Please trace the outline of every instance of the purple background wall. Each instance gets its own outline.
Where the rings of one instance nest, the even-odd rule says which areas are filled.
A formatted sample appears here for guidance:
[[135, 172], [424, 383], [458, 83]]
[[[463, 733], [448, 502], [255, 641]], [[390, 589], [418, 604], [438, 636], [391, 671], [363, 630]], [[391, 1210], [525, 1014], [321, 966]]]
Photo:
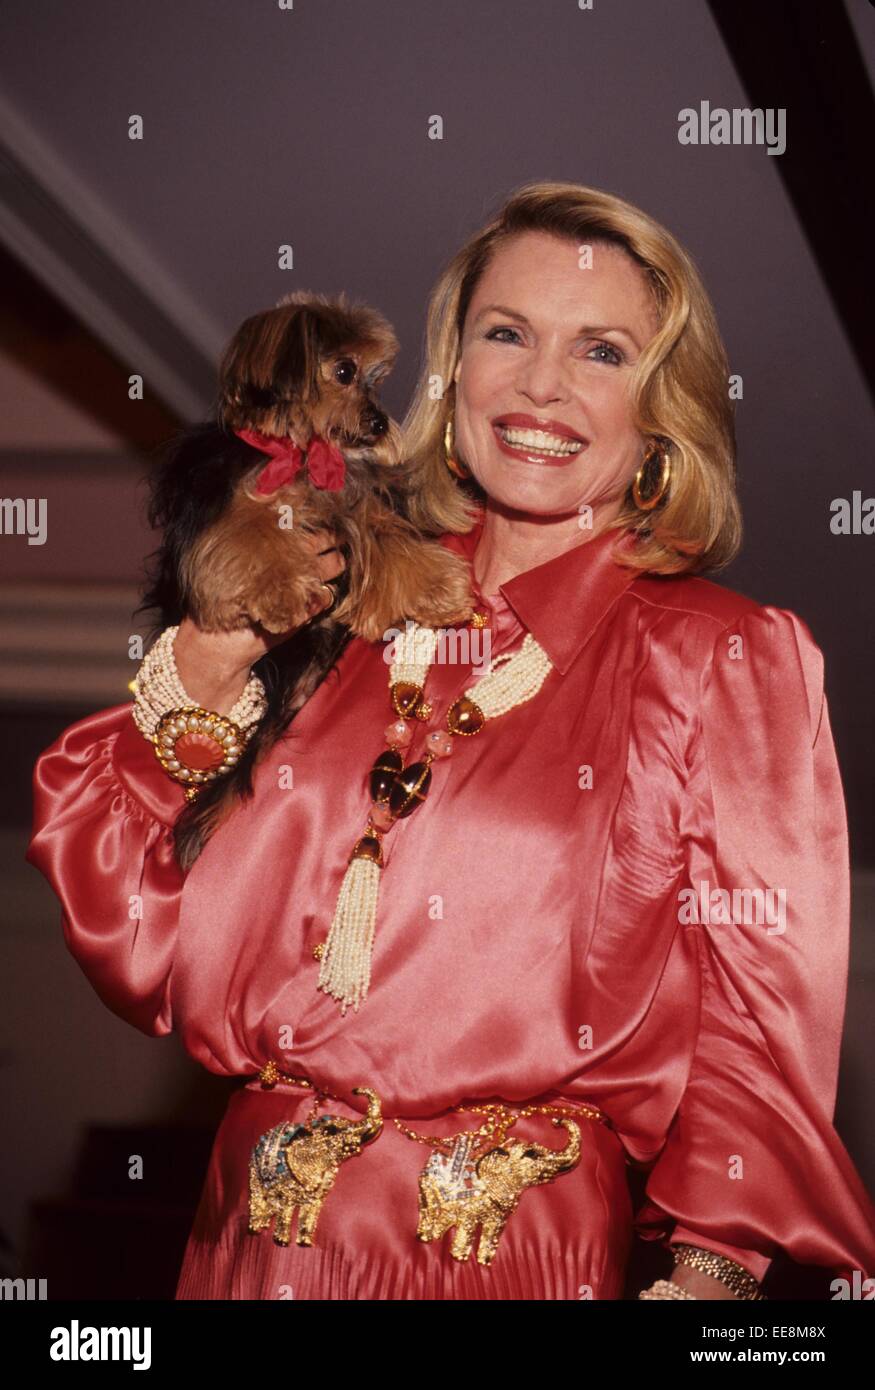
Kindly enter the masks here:
[[[77, 715], [127, 698], [126, 638], [143, 556], [153, 543], [140, 517], [145, 456], [177, 423], [208, 409], [215, 356], [240, 319], [292, 289], [346, 290], [375, 304], [395, 323], [403, 353], [384, 395], [393, 414], [402, 415], [419, 365], [427, 294], [443, 263], [519, 183], [544, 178], [575, 180], [619, 193], [660, 219], [689, 247], [712, 294], [733, 370], [745, 383], [736, 411], [746, 548], [719, 581], [802, 615], [825, 652], [828, 692], [853, 829], [856, 928], [839, 1128], [864, 1173], [875, 1174], [875, 1150], [861, 1104], [875, 959], [873, 629], [872, 537], [830, 533], [830, 501], [872, 491], [873, 403], [828, 285], [831, 259], [847, 257], [847, 228], [837, 214], [832, 253], [817, 260], [773, 158], [760, 146], [680, 146], [677, 115], [684, 106], [782, 105], [778, 87], [750, 101], [708, 6], [700, 0], [595, 0], [591, 11], [570, 0], [298, 0], [286, 11], [273, 0], [129, 0], [5, 0], [0, 15], [0, 112], [10, 154], [0, 204], [5, 300], [0, 316], [0, 460], [4, 495], [48, 498], [49, 540], [37, 548], [20, 536], [0, 536], [0, 616], [12, 673], [0, 691], [6, 791], [2, 807], [5, 934], [12, 962], [7, 978], [4, 1112], [20, 1118], [0, 1161], [1, 1227], [18, 1243], [29, 1198], [62, 1185], [83, 1114], [108, 1122], [218, 1112], [224, 1096], [205, 1075], [191, 1097], [192, 1066], [172, 1041], [149, 1043], [104, 1012], [62, 947], [55, 899], [21, 859], [30, 814], [28, 781], [34, 755]], [[811, 8], [846, 15], [871, 81], [875, 10], [864, 0]], [[147, 401], [127, 400], [128, 373], [144, 373]], [[829, 75], [836, 53], [815, 38], [819, 74]], [[804, 126], [792, 105], [787, 113], [788, 155]], [[277, 246], [294, 245], [294, 270], [277, 269]], [[796, 62], [792, 27], [781, 38], [782, 60]], [[143, 116], [145, 139], [127, 138], [131, 114]], [[428, 120], [443, 118], [443, 140], [428, 139]], [[848, 134], [839, 127], [825, 131], [837, 152]]]

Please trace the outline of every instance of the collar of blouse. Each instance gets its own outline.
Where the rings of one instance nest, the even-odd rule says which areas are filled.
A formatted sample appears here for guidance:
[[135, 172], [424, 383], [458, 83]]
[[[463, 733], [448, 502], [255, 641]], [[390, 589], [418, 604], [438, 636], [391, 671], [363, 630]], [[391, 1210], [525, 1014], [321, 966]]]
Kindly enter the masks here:
[[[605, 614], [642, 572], [614, 561], [612, 551], [632, 548], [635, 542], [632, 532], [606, 531], [499, 585], [499, 591], [527, 629], [544, 649], [553, 665], [564, 676]], [[485, 519], [485, 509], [480, 507], [473, 529], [464, 535], [446, 533], [439, 538], [442, 544], [472, 561]]]

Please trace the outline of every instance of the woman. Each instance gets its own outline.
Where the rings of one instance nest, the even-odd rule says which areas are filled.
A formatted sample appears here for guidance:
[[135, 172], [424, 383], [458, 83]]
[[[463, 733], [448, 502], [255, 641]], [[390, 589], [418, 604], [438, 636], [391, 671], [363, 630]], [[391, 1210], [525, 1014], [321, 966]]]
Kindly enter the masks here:
[[[692, 575], [727, 563], [740, 543], [726, 364], [710, 304], [691, 260], [663, 227], [619, 198], [572, 184], [537, 184], [520, 190], [448, 265], [430, 301], [427, 362], [407, 421], [409, 510], [418, 526], [470, 560], [479, 616], [419, 672], [431, 718], [402, 720], [406, 765], [441, 744], [425, 802], [385, 833], [376, 932], [348, 968], [362, 987], [353, 998], [326, 984], [340, 887], [375, 793], [366, 776], [392, 733], [385, 646], [355, 639], [257, 771], [254, 798], [219, 827], [185, 879], [173, 858], [169, 829], [184, 797], [163, 773], [124, 703], [74, 724], [38, 761], [32, 861], [48, 876], [63, 903], [67, 942], [109, 1007], [148, 1034], [177, 1030], [192, 1056], [213, 1072], [244, 1078], [221, 1125], [179, 1283], [177, 1298], [620, 1298], [633, 1229], [673, 1246], [675, 1271], [642, 1297], [754, 1298], [777, 1250], [829, 1272], [875, 1271], [874, 1209], [832, 1124], [847, 967], [848, 881], [845, 812], [823, 689], [822, 657], [802, 621]], [[265, 647], [255, 635], [208, 636], [184, 621], [174, 642], [178, 676], [190, 699], [229, 714]], [[515, 673], [508, 698], [472, 694], [492, 711], [476, 736], [448, 737], [447, 711], [485, 675], [484, 654]], [[646, 1205], [633, 1213], [625, 1169], [647, 1169]], [[326, 579], [343, 567], [321, 538]]]

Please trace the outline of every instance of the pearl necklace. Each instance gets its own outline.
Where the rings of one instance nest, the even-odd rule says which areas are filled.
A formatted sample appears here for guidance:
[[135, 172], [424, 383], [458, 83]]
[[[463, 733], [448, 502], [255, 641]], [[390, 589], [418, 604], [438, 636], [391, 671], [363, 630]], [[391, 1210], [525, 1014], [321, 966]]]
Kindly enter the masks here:
[[[402, 754], [413, 738], [414, 727], [409, 719], [428, 720], [433, 710], [424, 699], [424, 685], [437, 648], [438, 634], [432, 629], [409, 622], [404, 641], [404, 655], [392, 661], [389, 680], [390, 699], [398, 719], [384, 730], [388, 747], [376, 760], [370, 772], [371, 805], [365, 830], [351, 852], [328, 937], [314, 952], [321, 961], [318, 987], [340, 1002], [342, 1015], [351, 1003], [356, 1012], [368, 995], [380, 873], [383, 864], [382, 837], [396, 821], [411, 814], [425, 800], [431, 781], [431, 762], [451, 755], [454, 735], [476, 736], [488, 721], [535, 697], [553, 666], [546, 653], [530, 633], [516, 652], [503, 654], [490, 663], [489, 670], [450, 705], [446, 715], [447, 732], [435, 729], [426, 736], [427, 751], [422, 759], [405, 768]], [[485, 626], [486, 616], [476, 612], [470, 626], [478, 628]]]

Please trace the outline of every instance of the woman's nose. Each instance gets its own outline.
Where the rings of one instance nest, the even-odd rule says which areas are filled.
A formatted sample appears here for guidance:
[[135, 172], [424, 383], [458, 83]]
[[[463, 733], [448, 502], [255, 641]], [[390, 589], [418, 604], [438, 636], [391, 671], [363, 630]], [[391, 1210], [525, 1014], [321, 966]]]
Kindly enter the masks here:
[[569, 388], [567, 377], [567, 368], [564, 358], [547, 348], [531, 350], [521, 367], [517, 382], [520, 391], [534, 401], [543, 404], [568, 398]]

